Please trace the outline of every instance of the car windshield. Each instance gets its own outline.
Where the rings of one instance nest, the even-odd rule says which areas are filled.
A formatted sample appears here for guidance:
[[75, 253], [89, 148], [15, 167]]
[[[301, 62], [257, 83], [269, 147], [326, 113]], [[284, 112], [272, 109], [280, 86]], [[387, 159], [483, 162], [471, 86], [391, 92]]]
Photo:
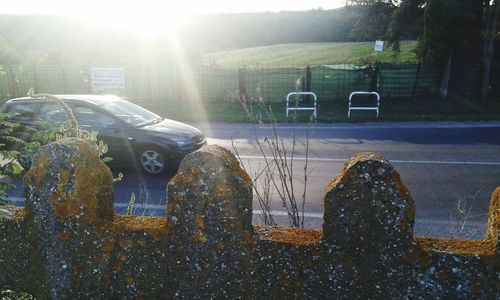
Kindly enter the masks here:
[[157, 123], [163, 120], [163, 118], [139, 106], [124, 100], [109, 102], [101, 105], [102, 108], [129, 124], [135, 126], [143, 126], [152, 124]]

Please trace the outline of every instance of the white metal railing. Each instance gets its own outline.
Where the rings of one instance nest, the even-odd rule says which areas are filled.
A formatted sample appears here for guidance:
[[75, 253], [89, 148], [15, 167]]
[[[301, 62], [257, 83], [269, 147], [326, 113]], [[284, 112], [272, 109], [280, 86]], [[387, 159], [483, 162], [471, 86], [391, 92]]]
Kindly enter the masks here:
[[[311, 92], [292, 92], [287, 95], [286, 100], [286, 117], [288, 118], [290, 109], [291, 110], [295, 110], [295, 111], [299, 110], [304, 111], [313, 111], [313, 115], [315, 120], [317, 116], [317, 97], [315, 93]], [[314, 102], [313, 106], [301, 107], [297, 107], [299, 106], [295, 105], [291, 108], [289, 104], [290, 100], [290, 97], [296, 95], [294, 96], [303, 95], [312, 95], [314, 100]]]
[[[357, 91], [353, 92], [349, 95], [349, 97], [348, 119], [349, 117], [350, 119], [351, 110], [375, 110], [377, 114], [377, 119], [379, 115], [380, 100], [380, 96], [379, 93], [375, 92]], [[352, 106], [352, 97], [355, 95], [376, 95], [377, 99], [377, 101], [376, 106]]]

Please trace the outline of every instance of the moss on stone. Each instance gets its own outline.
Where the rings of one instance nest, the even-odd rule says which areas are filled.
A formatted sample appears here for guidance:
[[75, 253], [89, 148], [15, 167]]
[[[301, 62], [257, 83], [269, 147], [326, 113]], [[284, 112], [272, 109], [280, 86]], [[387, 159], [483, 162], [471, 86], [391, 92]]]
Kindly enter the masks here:
[[428, 251], [452, 253], [458, 255], [468, 255], [491, 256], [495, 256], [495, 245], [492, 241], [488, 240], [468, 240], [462, 239], [440, 238], [419, 237], [415, 237], [418, 246]]
[[487, 230], [485, 238], [486, 240], [490, 240], [494, 243], [498, 243], [498, 240], [500, 232], [500, 187], [497, 187], [493, 193], [492, 196], [489, 207], [487, 227]]
[[158, 217], [140, 217], [134, 216], [116, 215], [114, 218], [110, 228], [116, 235], [121, 235], [125, 232], [143, 232], [151, 236], [156, 240], [160, 240], [166, 236], [167, 229], [167, 225], [166, 218]]
[[275, 226], [271, 227], [265, 226], [255, 226], [255, 230], [259, 239], [266, 240], [278, 243], [290, 244], [299, 245], [315, 245], [319, 244], [321, 238], [323, 233], [321, 229], [311, 229], [299, 228], [281, 227]]

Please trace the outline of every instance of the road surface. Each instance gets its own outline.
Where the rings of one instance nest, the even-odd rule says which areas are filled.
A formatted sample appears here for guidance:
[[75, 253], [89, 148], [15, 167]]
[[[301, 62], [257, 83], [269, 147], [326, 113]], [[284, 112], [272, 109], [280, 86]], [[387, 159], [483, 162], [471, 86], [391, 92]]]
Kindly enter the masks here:
[[[415, 199], [416, 211], [415, 233], [419, 235], [483, 239], [486, 224], [488, 207], [492, 192], [500, 183], [500, 122], [430, 123], [376, 123], [327, 125], [319, 123], [308, 128], [304, 125], [280, 124], [279, 133], [290, 155], [293, 136], [296, 140], [295, 155], [295, 183], [298, 195], [302, 194], [306, 136], [309, 135], [309, 145], [307, 199], [305, 206], [305, 227], [321, 227], [323, 211], [323, 190], [329, 180], [339, 173], [345, 160], [360, 151], [376, 151], [392, 162]], [[229, 149], [236, 148], [249, 174], [253, 176], [265, 163], [255, 138], [273, 137], [273, 128], [267, 125], [257, 127], [246, 124], [217, 124], [195, 124], [207, 134], [209, 144], [218, 144]], [[135, 214], [164, 215], [166, 202], [165, 190], [169, 177], [146, 177], [131, 170], [122, 170], [126, 177], [115, 185], [115, 204], [117, 212], [125, 214], [132, 191], [137, 195]], [[280, 201], [275, 197], [273, 207], [276, 220], [282, 225], [287, 225], [288, 219]], [[22, 205], [22, 188], [18, 182], [18, 188], [10, 193], [18, 205]], [[258, 202], [254, 199], [254, 223], [260, 223]]]

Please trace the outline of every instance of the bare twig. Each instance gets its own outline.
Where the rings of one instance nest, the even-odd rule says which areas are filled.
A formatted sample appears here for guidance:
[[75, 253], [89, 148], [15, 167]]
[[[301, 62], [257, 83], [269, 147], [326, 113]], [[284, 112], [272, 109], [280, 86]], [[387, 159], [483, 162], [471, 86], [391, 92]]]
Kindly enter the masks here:
[[[265, 163], [264, 167], [255, 172], [252, 182], [256, 197], [263, 212], [262, 219], [264, 224], [271, 225], [275, 224], [271, 209], [271, 199], [273, 192], [276, 192], [277, 198], [281, 203], [287, 213], [290, 225], [296, 227], [304, 227], [304, 213], [306, 198], [308, 178], [309, 173], [308, 166], [310, 129], [312, 122], [310, 121], [307, 129], [305, 145], [304, 184], [300, 198], [296, 196], [297, 191], [294, 180], [294, 171], [296, 156], [297, 140], [297, 136], [295, 128], [293, 128], [291, 143], [291, 148], [288, 147], [283, 136], [280, 131], [279, 125], [271, 107], [266, 105], [260, 93], [260, 85], [257, 88], [257, 100], [258, 110], [254, 111], [253, 107], [247, 100], [246, 96], [240, 93], [239, 96], [240, 102], [254, 128], [255, 139], [260, 153]], [[261, 139], [257, 131], [258, 125], [263, 124], [263, 117], [270, 123], [272, 134]], [[232, 146], [236, 156], [243, 166], [244, 166], [238, 151], [232, 139]], [[296, 83], [296, 87], [299, 91], [302, 80], [299, 78]], [[296, 122], [296, 109], [293, 116], [293, 122]], [[298, 106], [299, 99], [297, 94], [296, 99], [296, 106]]]

